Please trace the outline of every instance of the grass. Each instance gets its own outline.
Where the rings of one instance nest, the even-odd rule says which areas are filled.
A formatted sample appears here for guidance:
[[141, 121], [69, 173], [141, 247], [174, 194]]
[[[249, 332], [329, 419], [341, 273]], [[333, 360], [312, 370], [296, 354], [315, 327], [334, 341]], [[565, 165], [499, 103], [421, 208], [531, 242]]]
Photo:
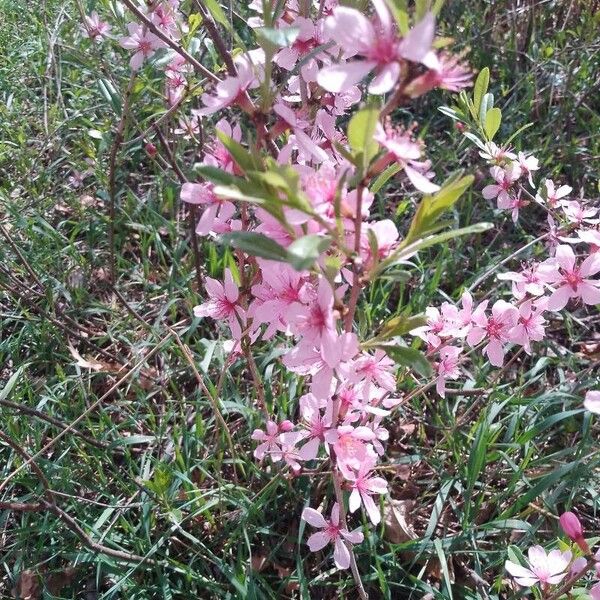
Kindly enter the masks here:
[[[189, 315], [203, 293], [198, 290], [185, 218], [178, 203], [178, 180], [168, 168], [146, 156], [141, 143], [123, 145], [119, 157], [116, 231], [116, 284], [109, 284], [108, 160], [128, 74], [107, 50], [84, 48], [76, 38], [77, 12], [73, 3], [50, 0], [39, 6], [19, 0], [0, 0], [0, 219], [0, 298], [1, 432], [13, 442], [0, 444], [0, 503], [39, 503], [47, 494], [37, 472], [22, 465], [33, 454], [62, 508], [82, 531], [51, 510], [1, 510], [0, 598], [20, 597], [130, 599], [163, 598], [354, 598], [350, 576], [333, 570], [327, 557], [308, 553], [300, 513], [303, 505], [319, 503], [326, 479], [291, 476], [252, 460], [251, 432], [264, 421], [249, 374], [240, 360], [230, 367], [216, 330]], [[474, 388], [492, 388], [486, 396], [416, 395], [392, 423], [386, 468], [395, 510], [385, 526], [369, 530], [356, 558], [372, 598], [494, 599], [511, 597], [502, 573], [508, 543], [525, 549], [534, 539], [551, 540], [559, 533], [553, 515], [575, 503], [592, 534], [598, 534], [598, 478], [597, 427], [581, 409], [581, 392], [598, 382], [597, 312], [590, 310], [551, 324], [553, 333], [535, 359], [521, 354], [496, 382], [496, 371], [480, 363]], [[446, 32], [472, 48], [471, 63], [492, 68], [492, 86], [505, 115], [505, 134], [533, 121], [517, 143], [537, 153], [547, 173], [583, 189], [587, 198], [598, 196], [599, 127], [597, 9], [587, 2], [536, 2], [516, 8], [509, 2], [486, 4], [465, 0], [451, 4], [444, 14]], [[361, 326], [366, 333], [407, 307], [414, 312], [458, 294], [522, 243], [538, 235], [537, 216], [514, 227], [490, 210], [476, 186], [452, 217], [462, 225], [493, 218], [498, 230], [472, 239], [456, 240], [421, 255], [408, 281], [374, 284], [360, 310]], [[398, 119], [417, 120], [431, 133], [430, 152], [440, 170], [472, 166], [477, 157], [436, 109], [449, 98], [439, 94], [399, 114]], [[292, 418], [302, 386], [276, 363], [277, 347], [262, 346], [257, 357], [269, 411]], [[145, 75], [132, 91], [140, 111], [126, 132], [126, 141], [136, 137], [148, 118], [160, 109], [160, 81]], [[382, 212], [393, 205], [398, 222], [405, 223], [417, 198], [388, 184], [379, 201]], [[201, 246], [203, 273], [218, 275], [232, 257], [220, 248]], [[74, 189], [67, 177], [90, 169], [81, 187]], [[120, 560], [109, 552], [119, 551], [154, 561]], [[193, 149], [182, 149], [187, 170], [194, 162]], [[492, 278], [479, 288], [480, 297], [493, 287]], [[214, 403], [225, 419], [227, 430], [218, 422]], [[88, 547], [90, 541], [105, 547], [109, 553]]]

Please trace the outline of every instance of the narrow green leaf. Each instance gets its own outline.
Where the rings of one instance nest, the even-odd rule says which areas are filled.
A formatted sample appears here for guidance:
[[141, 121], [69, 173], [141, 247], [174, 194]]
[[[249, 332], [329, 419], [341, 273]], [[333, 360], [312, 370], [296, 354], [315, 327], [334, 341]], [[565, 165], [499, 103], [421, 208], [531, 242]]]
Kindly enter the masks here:
[[500, 126], [502, 117], [501, 109], [497, 108], [492, 108], [486, 113], [484, 129], [489, 141], [492, 141]]
[[194, 166], [194, 172], [204, 179], [213, 183], [221, 185], [236, 185], [241, 179], [219, 168], [208, 165], [201, 165], [199, 164]]
[[384, 186], [391, 177], [400, 171], [401, 166], [398, 162], [387, 167], [377, 178], [373, 184], [370, 188], [370, 191], [375, 194]]
[[296, 240], [287, 248], [288, 262], [298, 271], [309, 269], [319, 257], [324, 252], [328, 249], [331, 243], [331, 238], [314, 234], [310, 234], [302, 237]]
[[271, 28], [265, 27], [260, 27], [255, 30], [258, 41], [261, 46], [266, 49], [268, 48], [273, 49], [288, 47], [292, 45], [298, 36], [300, 29], [297, 27]]
[[261, 166], [260, 161], [256, 154], [250, 153], [247, 149], [220, 130], [216, 129], [217, 136], [221, 142], [229, 152], [241, 170], [245, 172], [250, 170], [257, 171], [261, 171]]
[[215, 21], [224, 26], [227, 30], [231, 30], [231, 24], [228, 18], [223, 10], [217, 1], [218, 0], [204, 0], [204, 4], [209, 11]]
[[490, 72], [488, 67], [484, 67], [480, 72], [477, 77], [476, 81], [474, 85], [473, 96], [473, 102], [475, 110], [476, 110], [478, 114], [483, 96], [487, 93], [490, 77]]
[[0, 400], [6, 400], [12, 391], [17, 382], [20, 378], [24, 370], [24, 366], [20, 366], [15, 372], [9, 379], [3, 388], [0, 392]]
[[220, 241], [235, 248], [243, 251], [250, 255], [271, 260], [286, 262], [288, 261], [288, 254], [286, 249], [270, 238], [260, 233], [244, 231], [238, 231], [222, 234], [219, 238]]
[[433, 372], [431, 365], [425, 356], [419, 350], [409, 347], [391, 344], [378, 344], [377, 347], [384, 350], [392, 360], [401, 365], [411, 368], [424, 378], [430, 378]]
[[379, 145], [373, 138], [379, 117], [380, 111], [374, 108], [366, 108], [357, 112], [351, 119], [348, 126], [347, 136], [349, 144], [355, 155], [362, 153], [363, 157], [362, 163], [365, 168], [378, 151]]

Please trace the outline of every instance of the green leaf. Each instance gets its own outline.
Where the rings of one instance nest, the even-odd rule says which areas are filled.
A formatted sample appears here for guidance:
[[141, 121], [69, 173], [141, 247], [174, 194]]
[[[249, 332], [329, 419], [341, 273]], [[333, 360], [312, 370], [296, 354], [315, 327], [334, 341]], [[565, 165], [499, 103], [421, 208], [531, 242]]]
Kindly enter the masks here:
[[288, 254], [286, 249], [270, 238], [260, 233], [244, 231], [237, 231], [223, 234], [218, 237], [220, 241], [235, 248], [243, 251], [250, 255], [275, 261], [288, 262]]
[[21, 365], [9, 379], [3, 388], [0, 392], [0, 400], [6, 400], [12, 391], [12, 390], [21, 376], [25, 367]]
[[479, 124], [483, 129], [485, 126], [485, 118], [488, 111], [494, 107], [494, 96], [490, 93], [486, 93], [483, 97], [479, 108], [478, 115]]
[[257, 171], [261, 171], [261, 166], [260, 161], [256, 154], [251, 153], [241, 145], [223, 132], [218, 129], [216, 131], [217, 136], [221, 142], [229, 152], [241, 170], [245, 172], [250, 170]]
[[481, 104], [482, 98], [487, 92], [489, 84], [490, 76], [490, 72], [488, 67], [484, 67], [480, 72], [477, 77], [474, 87], [473, 94], [473, 104], [476, 111], [478, 114]]
[[489, 140], [492, 141], [499, 128], [501, 123], [502, 115], [500, 108], [492, 108], [486, 113], [485, 124], [485, 132]]
[[414, 216], [407, 234], [401, 246], [406, 246], [416, 239], [429, 232], [436, 222], [442, 213], [451, 208], [467, 189], [472, 185], [474, 178], [472, 175], [462, 177], [458, 174], [449, 179], [438, 192], [433, 195], [425, 196], [422, 200]]
[[331, 244], [331, 238], [314, 234], [310, 234], [302, 237], [294, 241], [287, 249], [288, 257], [287, 261], [298, 271], [309, 269], [319, 257], [324, 252], [328, 249]]
[[113, 107], [116, 113], [120, 115], [122, 111], [122, 104], [121, 99], [114, 86], [109, 80], [105, 79], [98, 79], [98, 86], [102, 94]]
[[356, 113], [351, 119], [348, 126], [347, 136], [350, 147], [353, 151], [355, 156], [362, 154], [362, 165], [365, 169], [372, 159], [377, 153], [379, 148], [378, 144], [373, 138], [379, 117], [380, 111], [374, 108], [365, 108]]
[[273, 50], [278, 48], [282, 48], [291, 46], [297, 38], [300, 31], [298, 27], [271, 28], [265, 27], [260, 27], [255, 30], [259, 43], [265, 50], [269, 49]]
[[407, 246], [400, 248], [379, 264], [373, 275], [376, 275], [387, 268], [406, 260], [419, 251], [429, 247], [449, 240], [458, 237], [475, 233], [482, 233], [494, 227], [492, 223], [484, 222], [435, 235], [431, 235], [420, 239]]
[[386, 322], [382, 327], [380, 332], [377, 337], [379, 339], [385, 339], [406, 334], [416, 328], [425, 325], [427, 321], [426, 315], [399, 315]]
[[399, 30], [402, 36], [406, 36], [410, 28], [408, 9], [406, 0], [387, 0], [388, 7], [393, 15]]
[[194, 172], [204, 179], [213, 183], [226, 186], [231, 185], [236, 185], [241, 179], [219, 168], [208, 165], [194, 165]]
[[370, 188], [370, 190], [374, 195], [382, 188], [393, 175], [400, 171], [401, 166], [398, 162], [387, 167], [377, 178], [373, 184]]
[[425, 356], [419, 350], [409, 347], [390, 344], [379, 344], [377, 347], [384, 350], [392, 360], [401, 365], [409, 367], [425, 378], [430, 378], [433, 372], [431, 365]]
[[509, 145], [513, 140], [514, 139], [524, 131], [530, 127], [534, 125], [534, 124], [535, 123], [531, 122], [521, 127], [516, 131], [508, 138], [504, 144], [505, 147]]
[[296, 240], [286, 249], [270, 238], [260, 233], [243, 231], [224, 233], [219, 237], [220, 241], [253, 256], [276, 261], [288, 263], [298, 271], [309, 269], [319, 257], [331, 245], [331, 238], [317, 235], [307, 235]]
[[204, 3], [206, 7], [212, 16], [214, 20], [224, 26], [227, 30], [231, 30], [231, 24], [228, 18], [223, 10], [216, 0], [205, 0]]

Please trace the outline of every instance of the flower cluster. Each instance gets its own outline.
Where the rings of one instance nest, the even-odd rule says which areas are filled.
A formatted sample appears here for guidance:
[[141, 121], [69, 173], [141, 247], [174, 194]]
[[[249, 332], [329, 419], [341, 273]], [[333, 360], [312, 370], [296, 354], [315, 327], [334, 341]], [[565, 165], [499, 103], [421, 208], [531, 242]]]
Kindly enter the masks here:
[[[519, 586], [526, 588], [539, 586], [544, 593], [549, 591], [569, 578], [571, 583], [561, 592], [566, 593], [575, 582], [586, 574], [590, 567], [594, 567], [596, 577], [600, 579], [600, 549], [593, 555], [585, 538], [582, 526], [576, 515], [571, 512], [564, 512], [559, 520], [564, 533], [574, 544], [571, 550], [552, 549], [549, 553], [541, 545], [535, 545], [528, 549], [527, 567], [510, 559], [505, 562], [505, 568]], [[589, 590], [589, 596], [594, 600], [600, 600], [600, 582], [596, 582]]]
[[[362, 531], [348, 529], [347, 518], [362, 506], [373, 525], [380, 523], [379, 497], [387, 492], [387, 481], [376, 473], [389, 435], [384, 420], [402, 400], [397, 391], [398, 366], [382, 344], [359, 339], [355, 319], [360, 292], [414, 240], [403, 239], [393, 219], [375, 217], [373, 185], [376, 177], [400, 174], [401, 182], [427, 195], [442, 190], [414, 126], [395, 125], [388, 116], [398, 105], [438, 87], [457, 92], [471, 84], [471, 72], [459, 57], [435, 48], [435, 17], [430, 12], [420, 19], [397, 18], [384, 0], [372, 0], [372, 10], [367, 13], [339, 5], [336, 0], [275, 3], [283, 9], [268, 15], [261, 13], [266, 4], [257, 0], [248, 5], [256, 14], [249, 22], [262, 46], [232, 55], [215, 27], [205, 28], [228, 73], [204, 82], [200, 108], [184, 102], [201, 66], [180, 44], [189, 44], [195, 29], [182, 12], [179, 0], [159, 0], [138, 5], [126, 0], [140, 21], [131, 21], [118, 44], [131, 52], [130, 65], [134, 75], [150, 62], [163, 66], [166, 113], [179, 119], [172, 133], [201, 148], [196, 172], [202, 176], [183, 183], [180, 198], [192, 208], [196, 235], [233, 240], [235, 264], [225, 269], [223, 280], [205, 277], [206, 300], [192, 310], [196, 318], [211, 318], [228, 332], [232, 360], [242, 356], [250, 363], [254, 346], [270, 339], [281, 345], [281, 365], [297, 376], [304, 387], [293, 421], [268, 412], [265, 426], [253, 432], [256, 459], [286, 465], [292, 476], [329, 465], [335, 497], [325, 516], [315, 508], [305, 507], [301, 518], [318, 530], [307, 539], [313, 552], [333, 543], [335, 564], [343, 569], [353, 565], [352, 545], [363, 541]], [[477, 301], [467, 290], [457, 305], [450, 302], [426, 310], [426, 324], [412, 330], [413, 337], [422, 339], [437, 369], [436, 391], [443, 397], [447, 381], [461, 378], [461, 364], [470, 352], [480, 352], [494, 366], [501, 367], [511, 344], [527, 351], [545, 336], [546, 312], [562, 309], [569, 301], [600, 303], [600, 234], [594, 229], [596, 210], [566, 198], [572, 189], [545, 180], [534, 195], [526, 190], [539, 166], [536, 157], [481, 142], [481, 156], [489, 162], [494, 183], [483, 190], [485, 199], [497, 198], [499, 208], [511, 210], [514, 221], [530, 197], [548, 210], [552, 232], [546, 236], [551, 251], [546, 259], [498, 276], [512, 285], [510, 299]], [[570, 558], [532, 548], [530, 569], [510, 567], [524, 581], [558, 582]], [[381, 110], [365, 109], [357, 133], [340, 127], [366, 94], [387, 97]], [[84, 34], [94, 40], [108, 37], [109, 26], [94, 13], [85, 19]], [[243, 140], [242, 123], [252, 123], [252, 134]], [[590, 410], [597, 409], [598, 399], [593, 395], [585, 400]], [[156, 155], [156, 146], [148, 140], [147, 154]]]

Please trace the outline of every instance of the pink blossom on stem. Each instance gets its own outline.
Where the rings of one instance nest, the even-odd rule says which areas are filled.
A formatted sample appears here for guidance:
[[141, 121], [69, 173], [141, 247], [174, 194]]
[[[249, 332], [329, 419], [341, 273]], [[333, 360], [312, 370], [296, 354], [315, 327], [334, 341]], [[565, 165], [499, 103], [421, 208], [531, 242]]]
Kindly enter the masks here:
[[485, 313], [487, 302], [481, 303], [473, 313], [473, 327], [466, 338], [469, 345], [474, 346], [486, 338], [488, 342], [483, 351], [493, 366], [502, 367], [504, 360], [504, 345], [510, 341], [509, 333], [517, 321], [518, 310], [513, 305], [502, 300], [498, 300], [492, 307], [492, 314], [488, 317]]
[[536, 201], [542, 204], [547, 204], [548, 207], [552, 209], [556, 208], [561, 202], [562, 198], [568, 195], [572, 190], [571, 186], [564, 185], [556, 189], [553, 181], [549, 179], [545, 179], [536, 196]]
[[482, 192], [485, 199], [489, 199], [497, 198], [499, 208], [506, 207], [510, 204], [512, 191], [514, 183], [518, 180], [521, 175], [521, 168], [518, 163], [512, 161], [507, 167], [494, 166], [490, 168], [490, 173], [496, 182], [496, 184], [492, 184], [485, 187]]
[[389, 92], [397, 83], [401, 69], [400, 60], [404, 59], [414, 62], [431, 62], [431, 49], [434, 33], [434, 19], [432, 13], [427, 14], [402, 40], [398, 35], [393, 18], [384, 0], [372, 0], [377, 16], [371, 20], [358, 10], [341, 6], [333, 9], [333, 14], [325, 20], [325, 35], [336, 42], [348, 57], [360, 57], [364, 60], [351, 60], [322, 68], [317, 77], [317, 82], [327, 91], [336, 93], [345, 91], [366, 77], [374, 69], [377, 74], [368, 87], [371, 94], [383, 94]]
[[572, 248], [567, 245], [559, 245], [556, 249], [555, 259], [549, 259], [544, 263], [553, 267], [549, 277], [550, 281], [556, 288], [548, 300], [548, 310], [556, 311], [564, 308], [570, 299], [580, 298], [584, 304], [600, 304], [600, 281], [589, 278], [600, 271], [600, 255], [596, 253], [588, 256], [579, 266]]
[[553, 550], [547, 554], [541, 546], [537, 545], [530, 548], [528, 552], [528, 559], [529, 569], [509, 560], [506, 561], [505, 566], [506, 570], [512, 575], [517, 583], [523, 587], [531, 587], [537, 583], [554, 585], [559, 583], [565, 578], [572, 555], [570, 551], [562, 552], [559, 550]]
[[529, 183], [533, 188], [533, 171], [539, 170], [539, 160], [532, 155], [527, 155], [526, 153], [519, 151], [517, 159], [519, 165], [521, 169], [521, 174], [527, 176]]
[[530, 299], [518, 306], [518, 320], [516, 325], [509, 331], [509, 337], [511, 342], [521, 345], [528, 354], [531, 354], [531, 341], [541, 341], [545, 336], [545, 320], [541, 315], [541, 310], [537, 310]]
[[598, 209], [592, 207], [588, 208], [576, 201], [563, 202], [562, 207], [565, 215], [569, 221], [578, 225], [582, 225], [583, 223], [594, 224], [599, 222], [598, 218], [593, 218], [598, 214]]
[[430, 171], [430, 161], [420, 160], [423, 147], [423, 142], [414, 138], [410, 130], [397, 127], [392, 127], [390, 123], [386, 124], [385, 128], [378, 122], [374, 139], [388, 151], [388, 160], [395, 160], [401, 165], [414, 187], [420, 191], [429, 194], [434, 193], [441, 188], [429, 180], [434, 176]]
[[334, 559], [336, 566], [340, 569], [347, 569], [350, 565], [350, 551], [346, 545], [346, 541], [352, 544], [358, 544], [362, 542], [364, 538], [363, 534], [359, 529], [349, 532], [345, 526], [340, 523], [340, 511], [338, 503], [335, 503], [332, 509], [330, 519], [326, 520], [321, 513], [309, 507], [305, 508], [302, 514], [302, 519], [312, 526], [321, 530], [321, 531], [314, 533], [308, 538], [307, 543], [312, 552], [316, 552], [322, 549], [331, 542], [334, 546]]
[[111, 25], [101, 20], [97, 12], [93, 11], [90, 15], [84, 15], [84, 22], [81, 28], [84, 35], [97, 42], [100, 42], [104, 37], [108, 37], [111, 29]]
[[199, 219], [196, 225], [196, 234], [204, 236], [212, 232], [220, 232], [231, 219], [235, 211], [235, 207], [233, 203], [221, 199], [216, 196], [213, 191], [213, 184], [209, 183], [186, 183], [182, 186], [181, 193], [181, 199], [190, 204], [206, 207]]
[[251, 436], [252, 439], [260, 442], [254, 451], [254, 457], [261, 461], [267, 453], [271, 453], [280, 450], [281, 442], [280, 435], [292, 430], [294, 426], [290, 421], [284, 421], [278, 425], [275, 421], [268, 420], [266, 424], [266, 431], [255, 429]]
[[208, 301], [198, 306], [194, 307], [194, 316], [199, 317], [210, 317], [217, 320], [226, 320], [231, 330], [232, 337], [237, 340], [241, 339], [242, 333], [241, 325], [245, 324], [245, 312], [238, 303], [239, 295], [238, 288], [229, 269], [225, 269], [224, 284], [210, 277], [206, 277], [205, 284], [209, 297]]
[[386, 480], [381, 477], [376, 477], [372, 476], [372, 469], [374, 468], [377, 458], [374, 453], [369, 453], [366, 460], [362, 463], [358, 471], [354, 472], [347, 478], [350, 483], [351, 492], [349, 500], [349, 509], [352, 514], [360, 507], [361, 501], [364, 506], [371, 521], [376, 526], [381, 520], [381, 515], [372, 497], [375, 494], [386, 494], [388, 490]]
[[439, 350], [440, 358], [437, 367], [437, 371], [436, 390], [441, 397], [445, 397], [445, 383], [447, 379], [455, 380], [460, 376], [459, 361], [458, 357], [462, 351], [461, 348], [453, 346], [445, 346]]
[[435, 88], [441, 88], [454, 92], [458, 92], [463, 89], [472, 85], [472, 72], [468, 66], [461, 61], [460, 57], [454, 56], [447, 52], [443, 52], [431, 61], [430, 68], [427, 72], [411, 81], [405, 90], [405, 94], [412, 98], [418, 97]]
[[151, 57], [157, 49], [165, 46], [164, 42], [144, 26], [136, 23], [129, 23], [127, 27], [129, 34], [128, 36], [122, 36], [119, 41], [120, 45], [124, 48], [135, 52], [130, 60], [130, 67], [134, 70], [140, 69], [145, 59]]

